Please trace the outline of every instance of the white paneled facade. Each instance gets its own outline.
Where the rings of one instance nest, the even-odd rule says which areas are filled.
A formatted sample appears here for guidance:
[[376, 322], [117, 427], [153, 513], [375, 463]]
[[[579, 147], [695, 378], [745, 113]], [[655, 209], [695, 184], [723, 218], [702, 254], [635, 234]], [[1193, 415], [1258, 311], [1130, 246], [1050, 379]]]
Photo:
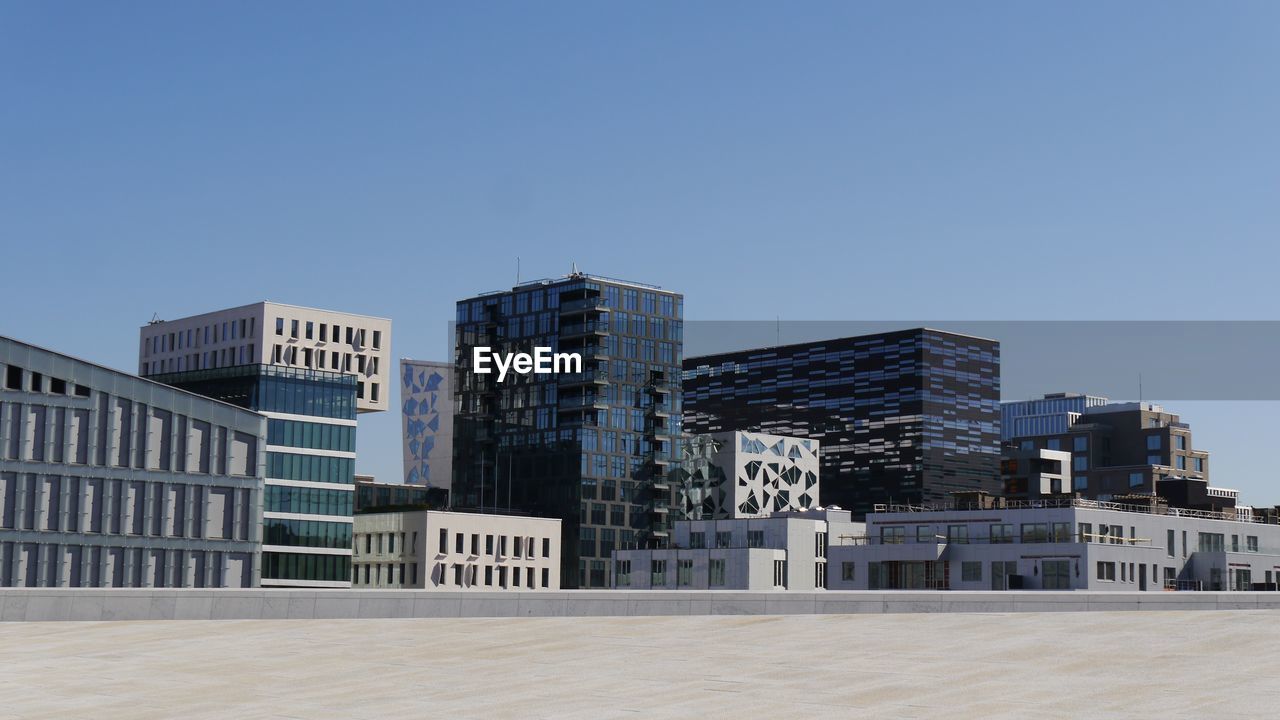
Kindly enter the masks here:
[[253, 413], [0, 336], [0, 586], [53, 587], [254, 587], [259, 576], [265, 433], [265, 419]]

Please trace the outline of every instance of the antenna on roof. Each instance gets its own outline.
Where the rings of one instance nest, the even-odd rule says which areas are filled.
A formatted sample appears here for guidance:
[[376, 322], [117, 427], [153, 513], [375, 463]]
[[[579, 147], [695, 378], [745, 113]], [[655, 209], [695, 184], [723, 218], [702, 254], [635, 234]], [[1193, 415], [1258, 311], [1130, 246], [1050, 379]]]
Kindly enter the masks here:
[[1140, 371], [1138, 374], [1139, 403], [1141, 407], [1143, 399], [1143, 392], [1142, 375]]
[[517, 256], [517, 272], [516, 285], [519, 285], [521, 280], [521, 275], [520, 258], [521, 257]]
[[579, 270], [575, 262], [571, 261], [571, 276], [575, 276], [579, 274]]
[[153, 317], [148, 324], [156, 324], [164, 321], [159, 317], [158, 313], [153, 313]]

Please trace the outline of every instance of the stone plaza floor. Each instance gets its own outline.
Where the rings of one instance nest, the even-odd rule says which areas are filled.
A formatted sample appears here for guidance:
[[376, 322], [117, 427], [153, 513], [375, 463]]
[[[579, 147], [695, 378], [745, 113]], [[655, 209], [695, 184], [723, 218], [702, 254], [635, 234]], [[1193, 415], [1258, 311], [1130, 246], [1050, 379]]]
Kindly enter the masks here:
[[0, 718], [306, 718], [575, 718], [1110, 717], [1176, 717], [1273, 716], [1280, 705], [1280, 613], [1253, 611], [646, 617], [0, 623]]

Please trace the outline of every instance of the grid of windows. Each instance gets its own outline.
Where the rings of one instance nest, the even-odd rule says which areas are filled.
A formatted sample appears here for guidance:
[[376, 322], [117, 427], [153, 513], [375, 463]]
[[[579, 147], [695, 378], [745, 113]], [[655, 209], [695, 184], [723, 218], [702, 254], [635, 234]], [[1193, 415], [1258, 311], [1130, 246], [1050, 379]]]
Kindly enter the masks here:
[[342, 523], [305, 520], [290, 520], [267, 518], [264, 522], [264, 544], [347, 549], [352, 548], [352, 524]]
[[351, 557], [346, 555], [286, 553], [273, 553], [263, 553], [262, 564], [262, 575], [263, 579], [332, 581], [339, 582], [350, 582], [351, 574]]
[[[606, 587], [608, 577], [607, 553], [612, 549], [666, 545], [669, 534], [668, 516], [678, 506], [671, 486], [653, 482], [672, 472], [681, 453], [679, 378], [682, 340], [682, 299], [675, 293], [579, 274], [559, 281], [540, 282], [457, 302], [455, 365], [458, 371], [454, 433], [457, 455], [469, 461], [454, 463], [453, 500], [457, 507], [509, 507], [565, 520], [562, 582], [565, 587]], [[582, 356], [582, 372], [545, 375], [517, 375], [497, 384], [495, 376], [470, 372], [473, 347], [488, 346], [493, 353], [530, 352], [537, 346]]]
[[308, 455], [274, 452], [267, 452], [267, 478], [350, 484], [354, 484], [354, 459], [348, 458]]
[[744, 430], [814, 438], [822, 443], [823, 501], [862, 513], [891, 498], [901, 503], [942, 502], [956, 489], [978, 489], [999, 493], [999, 344], [994, 341], [923, 329], [904, 331], [691, 358], [684, 362], [683, 391], [686, 430], [697, 433]]
[[314, 449], [323, 449], [350, 452], [355, 452], [355, 426], [276, 419], [269, 419], [268, 424], [268, 443], [273, 445]]
[[264, 510], [270, 512], [343, 516], [351, 516], [353, 493], [349, 491], [275, 485], [266, 485]]

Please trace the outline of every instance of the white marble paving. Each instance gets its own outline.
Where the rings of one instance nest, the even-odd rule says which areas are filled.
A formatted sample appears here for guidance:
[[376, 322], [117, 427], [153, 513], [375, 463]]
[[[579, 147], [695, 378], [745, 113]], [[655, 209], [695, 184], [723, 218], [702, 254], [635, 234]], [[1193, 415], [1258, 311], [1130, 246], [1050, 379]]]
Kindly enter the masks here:
[[1280, 704], [1280, 612], [1250, 611], [758, 616], [60, 622], [0, 624], [0, 718], [590, 718], [658, 718], [1007, 717], [1137, 717], [1190, 718], [1267, 715]]

